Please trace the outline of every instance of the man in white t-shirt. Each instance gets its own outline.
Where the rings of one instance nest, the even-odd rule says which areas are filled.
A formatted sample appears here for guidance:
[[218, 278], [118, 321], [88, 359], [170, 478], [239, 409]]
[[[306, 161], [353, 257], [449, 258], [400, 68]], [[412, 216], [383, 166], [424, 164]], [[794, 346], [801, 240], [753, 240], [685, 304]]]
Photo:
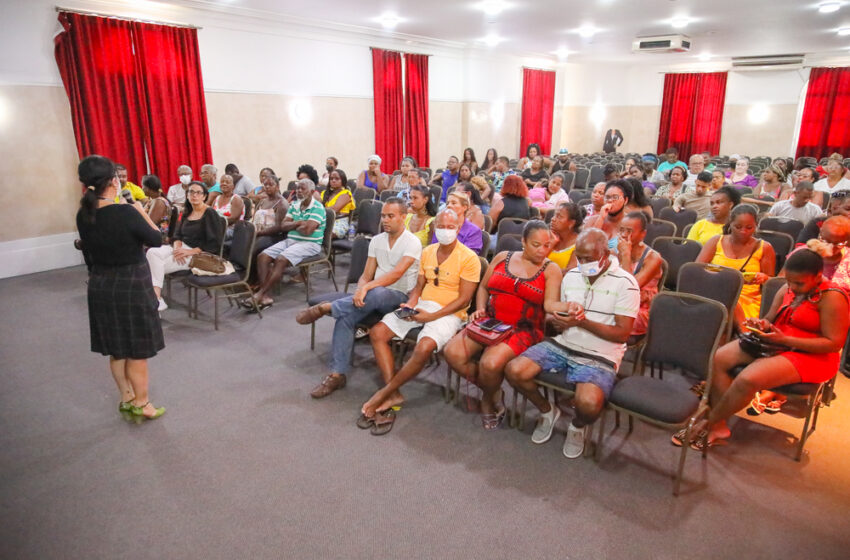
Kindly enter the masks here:
[[817, 205], [810, 202], [814, 194], [814, 188], [812, 182], [804, 181], [797, 184], [794, 188], [793, 197], [787, 200], [777, 202], [772, 206], [768, 212], [767, 216], [792, 219], [797, 220], [805, 224], [811, 220], [823, 214], [822, 209]]
[[688, 175], [683, 185], [693, 188], [699, 174], [705, 170], [705, 160], [701, 154], [694, 154], [689, 158], [688, 167]]
[[579, 265], [566, 273], [562, 282], [561, 301], [547, 304], [546, 311], [553, 314], [556, 323], [565, 329], [560, 335], [533, 346], [507, 364], [504, 375], [511, 385], [529, 399], [542, 413], [531, 440], [535, 443], [544, 443], [549, 440], [561, 411], [541, 395], [534, 380], [541, 371], [555, 370], [565, 376], [566, 382], [575, 384], [575, 416], [568, 429], [562, 453], [568, 458], [580, 457], [583, 451], [587, 426], [597, 419], [616, 381], [616, 373], [626, 349], [626, 342], [629, 337], [640, 306], [640, 289], [634, 277], [619, 267], [617, 260], [609, 256], [607, 235], [599, 229], [591, 228], [581, 232], [576, 240], [575, 256]]
[[407, 205], [399, 198], [391, 198], [384, 202], [381, 212], [381, 219], [384, 232], [374, 237], [369, 245], [367, 262], [354, 294], [331, 302], [322, 302], [298, 313], [295, 320], [300, 324], [311, 324], [328, 313], [336, 319], [333, 333], [330, 366], [331, 372], [311, 393], [312, 398], [323, 398], [346, 385], [346, 375], [350, 370], [350, 357], [357, 325], [373, 313], [379, 318], [396, 309], [408, 299], [408, 293], [416, 286], [422, 249], [420, 240], [403, 225], [407, 211]]

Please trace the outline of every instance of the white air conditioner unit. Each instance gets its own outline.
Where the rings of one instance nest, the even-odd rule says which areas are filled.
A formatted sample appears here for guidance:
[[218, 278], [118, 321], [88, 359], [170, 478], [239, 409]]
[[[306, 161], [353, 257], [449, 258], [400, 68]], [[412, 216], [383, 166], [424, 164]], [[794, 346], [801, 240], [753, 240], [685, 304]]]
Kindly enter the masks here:
[[737, 71], [752, 71], [791, 70], [803, 68], [804, 54], [785, 54], [783, 55], [755, 56], [741, 57], [732, 57], [732, 70]]
[[633, 40], [632, 52], [655, 53], [688, 52], [691, 47], [691, 41], [689, 37], [682, 35], [665, 35], [663, 36], [639, 37]]

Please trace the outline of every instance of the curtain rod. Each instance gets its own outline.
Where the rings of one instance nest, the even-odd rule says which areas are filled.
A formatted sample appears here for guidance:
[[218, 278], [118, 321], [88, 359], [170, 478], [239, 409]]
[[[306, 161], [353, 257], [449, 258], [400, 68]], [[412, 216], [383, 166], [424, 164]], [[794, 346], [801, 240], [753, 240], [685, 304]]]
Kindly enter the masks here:
[[171, 26], [176, 27], [194, 29], [199, 30], [204, 28], [198, 26], [168, 21], [160, 21], [125, 17], [112, 14], [108, 14], [92, 11], [77, 9], [72, 9], [55, 6], [55, 12], [62, 12], [74, 13], [78, 14], [101, 17], [137, 22]]
[[378, 47], [369, 47], [371, 52], [371, 50], [379, 49], [377, 50], [383, 50], [387, 52], [391, 52], [405, 55], [408, 54], [414, 54], [416, 55], [429, 57], [433, 55], [427, 54], [401, 51], [390, 49], [385, 49]]

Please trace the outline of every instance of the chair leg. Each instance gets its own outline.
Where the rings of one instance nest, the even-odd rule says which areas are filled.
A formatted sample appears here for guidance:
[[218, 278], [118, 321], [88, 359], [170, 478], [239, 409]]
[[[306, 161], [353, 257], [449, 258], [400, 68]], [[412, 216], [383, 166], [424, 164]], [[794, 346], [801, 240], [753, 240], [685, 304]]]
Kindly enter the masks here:
[[811, 396], [808, 402], [808, 409], [802, 432], [799, 440], [795, 457], [795, 461], [801, 461], [805, 444], [809, 434], [809, 427], [812, 421], [814, 411], [818, 404], [817, 394]]
[[598, 421], [599, 425], [598, 429], [597, 438], [594, 451], [594, 461], [599, 462], [601, 456], [602, 442], [604, 433], [607, 410], [603, 407], [602, 413]]
[[315, 343], [315, 320], [311, 325], [311, 336], [310, 349], [314, 351]]
[[311, 289], [311, 284], [310, 280], [309, 267], [307, 269], [303, 268], [299, 269], [304, 280], [306, 291], [306, 301], [309, 302]]
[[444, 387], [444, 400], [446, 403], [450, 403], [452, 399], [451, 398], [452, 367], [447, 364], [446, 381]]
[[215, 290], [212, 295], [214, 303], [214, 329], [218, 331], [218, 321], [219, 317], [218, 302], [218, 292], [219, 291]]
[[693, 425], [693, 421], [691, 421], [688, 426], [682, 446], [677, 470], [674, 479], [673, 495], [678, 497], [687, 451], [689, 449], [689, 445], [685, 442], [690, 442], [691, 430]]
[[518, 428], [520, 431], [524, 431], [525, 421], [525, 417], [527, 405], [527, 398], [523, 394], [522, 400], [521, 411], [519, 419], [519, 424]]

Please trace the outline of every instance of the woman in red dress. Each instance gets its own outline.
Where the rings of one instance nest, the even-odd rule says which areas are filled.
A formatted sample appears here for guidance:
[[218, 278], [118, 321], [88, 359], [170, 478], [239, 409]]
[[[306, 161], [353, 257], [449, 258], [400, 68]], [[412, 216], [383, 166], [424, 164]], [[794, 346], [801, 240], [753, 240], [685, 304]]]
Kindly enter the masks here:
[[[785, 265], [787, 287], [778, 292], [766, 319], [747, 318], [745, 327], [760, 330], [759, 339], [789, 348], [771, 357], [754, 357], [746, 353], [737, 339], [718, 349], [714, 357], [713, 378], [710, 399], [712, 411], [691, 430], [697, 439], [690, 444], [697, 449], [731, 437], [726, 420], [748, 405], [755, 392], [795, 383], [819, 383], [829, 380], [836, 374], [839, 364], [839, 353], [846, 339], [848, 327], [848, 297], [843, 291], [822, 278], [823, 262], [819, 255], [809, 250], [800, 250], [790, 255]], [[685, 432], [681, 431], [673, 436], [673, 444], [681, 445]], [[745, 368], [734, 378], [729, 374], [735, 367], [746, 364]]]
[[500, 389], [506, 363], [543, 339], [545, 314], [544, 301], [558, 301], [562, 275], [559, 267], [547, 259], [552, 244], [548, 226], [543, 221], [535, 220], [527, 223], [523, 231], [522, 253], [503, 252], [496, 255], [485, 274], [476, 293], [476, 311], [469, 316], [469, 322], [480, 322], [489, 318], [510, 326], [509, 335], [497, 344], [488, 346], [471, 339], [464, 328], [444, 348], [445, 359], [453, 369], [482, 388], [481, 410], [484, 429], [497, 429], [505, 416], [505, 409]]

